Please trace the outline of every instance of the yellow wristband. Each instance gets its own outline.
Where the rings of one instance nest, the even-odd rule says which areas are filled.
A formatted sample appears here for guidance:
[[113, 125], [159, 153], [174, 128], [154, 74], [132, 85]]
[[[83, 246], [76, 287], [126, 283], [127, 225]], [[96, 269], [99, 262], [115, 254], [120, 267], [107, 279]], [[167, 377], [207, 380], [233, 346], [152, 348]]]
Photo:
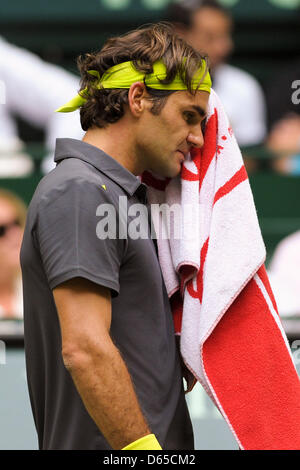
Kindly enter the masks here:
[[162, 450], [162, 449], [154, 434], [149, 434], [131, 443], [122, 449], [120, 450]]

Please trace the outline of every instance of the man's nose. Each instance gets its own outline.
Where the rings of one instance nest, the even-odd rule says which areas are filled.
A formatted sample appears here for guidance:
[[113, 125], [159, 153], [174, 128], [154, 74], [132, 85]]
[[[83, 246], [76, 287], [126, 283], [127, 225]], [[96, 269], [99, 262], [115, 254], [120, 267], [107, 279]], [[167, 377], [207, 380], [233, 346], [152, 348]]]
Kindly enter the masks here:
[[199, 129], [201, 130], [196, 133], [197, 132], [190, 132], [188, 135], [187, 140], [188, 144], [194, 147], [201, 148], [203, 147], [204, 143], [204, 139], [203, 134], [201, 128]]

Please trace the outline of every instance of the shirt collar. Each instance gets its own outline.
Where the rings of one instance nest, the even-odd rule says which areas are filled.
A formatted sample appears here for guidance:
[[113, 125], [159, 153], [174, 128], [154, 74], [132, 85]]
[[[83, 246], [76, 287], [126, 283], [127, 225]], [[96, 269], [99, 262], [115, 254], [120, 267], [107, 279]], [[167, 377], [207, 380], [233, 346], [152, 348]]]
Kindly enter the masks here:
[[139, 189], [138, 194], [145, 195], [147, 186], [141, 182], [138, 178], [114, 159], [100, 149], [86, 142], [80, 140], [68, 138], [56, 138], [56, 144], [54, 160], [57, 163], [62, 160], [69, 158], [77, 158], [90, 164], [115, 182], [127, 192], [131, 196]]

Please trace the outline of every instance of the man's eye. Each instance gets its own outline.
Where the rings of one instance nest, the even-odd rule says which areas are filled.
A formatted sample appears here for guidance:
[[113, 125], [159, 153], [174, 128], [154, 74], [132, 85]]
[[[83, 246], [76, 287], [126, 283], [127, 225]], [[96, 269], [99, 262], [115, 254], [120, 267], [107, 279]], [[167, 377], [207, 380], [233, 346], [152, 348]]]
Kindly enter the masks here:
[[197, 117], [195, 113], [189, 112], [185, 112], [184, 115], [185, 120], [190, 124], [196, 123], [197, 121]]

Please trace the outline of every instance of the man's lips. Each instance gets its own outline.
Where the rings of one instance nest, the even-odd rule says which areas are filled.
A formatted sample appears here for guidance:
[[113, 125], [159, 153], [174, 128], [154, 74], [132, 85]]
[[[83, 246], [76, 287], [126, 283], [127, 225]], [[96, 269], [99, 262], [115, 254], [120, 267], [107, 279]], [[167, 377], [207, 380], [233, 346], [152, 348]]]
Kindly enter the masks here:
[[177, 149], [177, 153], [178, 152], [182, 154], [182, 160], [186, 160], [185, 159], [189, 152], [185, 152], [181, 150]]

